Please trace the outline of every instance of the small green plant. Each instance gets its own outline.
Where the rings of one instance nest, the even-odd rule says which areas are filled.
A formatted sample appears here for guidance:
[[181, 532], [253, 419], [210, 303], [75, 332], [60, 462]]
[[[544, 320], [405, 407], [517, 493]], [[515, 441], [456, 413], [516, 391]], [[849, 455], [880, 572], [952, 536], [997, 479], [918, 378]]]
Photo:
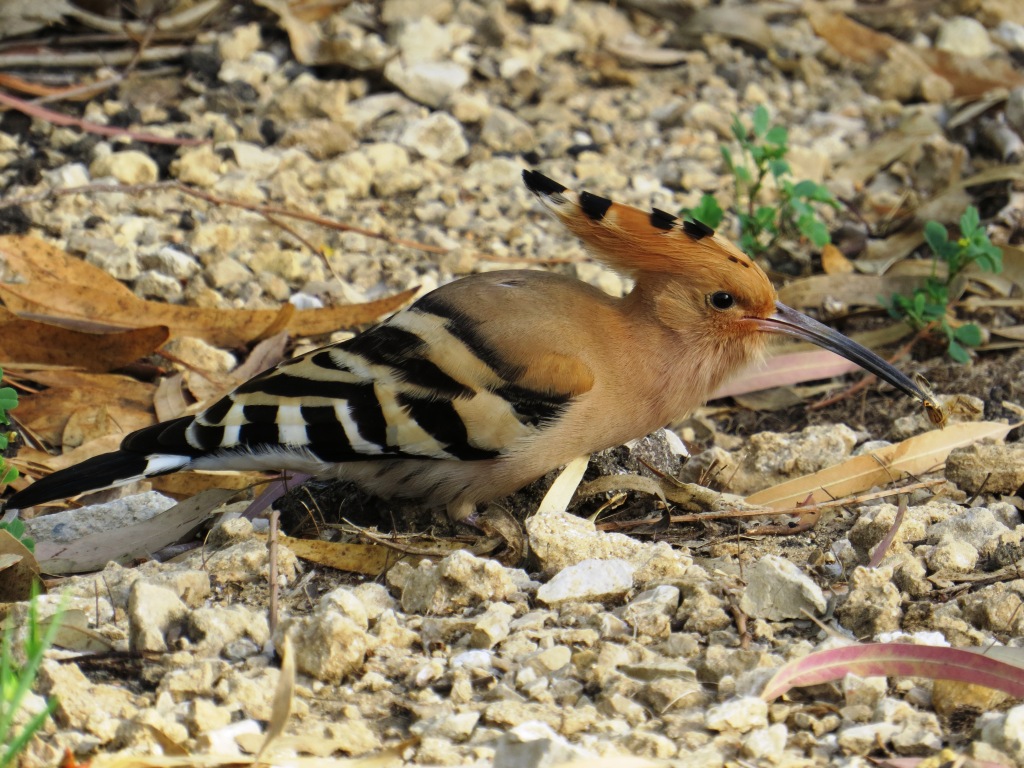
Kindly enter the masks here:
[[[6, 450], [9, 444], [14, 438], [14, 433], [5, 429], [0, 432], [0, 486], [8, 484], [18, 477], [17, 469], [6, 462], [2, 455]], [[9, 427], [11, 422], [8, 412], [18, 405], [18, 394], [12, 387], [0, 387], [0, 426]], [[2, 380], [3, 371], [0, 367], [0, 380]]]
[[[808, 180], [794, 182], [786, 156], [788, 152], [788, 132], [783, 125], [771, 125], [767, 109], [761, 104], [753, 112], [750, 130], [735, 114], [731, 128], [743, 154], [737, 160], [727, 145], [721, 145], [721, 153], [726, 166], [733, 178], [736, 212], [740, 233], [740, 244], [744, 251], [757, 257], [773, 249], [782, 237], [797, 235], [805, 237], [819, 249], [830, 242], [828, 228], [819, 216], [818, 207], [823, 205], [838, 208], [838, 203], [826, 187]], [[683, 214], [716, 229], [725, 215], [713, 196], [705, 194], [696, 207], [685, 210]], [[762, 200], [765, 183], [770, 178], [774, 179], [776, 190], [776, 205], [764, 204]]]
[[45, 707], [35, 714], [19, 729], [15, 728], [14, 719], [26, 696], [31, 690], [46, 651], [53, 642], [60, 623], [59, 613], [49, 620], [44, 631], [38, 616], [38, 593], [34, 591], [29, 606], [28, 624], [25, 638], [24, 663], [19, 665], [14, 660], [14, 631], [13, 622], [7, 622], [0, 645], [0, 768], [6, 768], [14, 763], [19, 754], [52, 713], [57, 701], [51, 696], [47, 701]]
[[34, 553], [34, 539], [26, 535], [26, 526], [22, 520], [16, 518], [6, 522], [0, 521], [0, 530], [6, 531], [12, 536], [23, 544], [29, 551]]
[[[927, 278], [924, 286], [916, 289], [910, 297], [895, 293], [887, 304], [890, 316], [906, 320], [916, 331], [932, 325], [946, 337], [948, 355], [957, 362], [966, 363], [970, 358], [966, 348], [978, 346], [982, 339], [981, 329], [974, 323], [957, 324], [950, 308], [951, 298], [950, 289], [957, 277], [969, 266], [975, 263], [984, 270], [997, 273], [1002, 270], [1002, 251], [991, 243], [985, 230], [981, 225], [978, 210], [970, 205], [962, 215], [960, 221], [960, 239], [951, 241], [945, 227], [939, 221], [929, 220], [924, 227], [924, 238], [935, 255], [931, 276]], [[940, 261], [945, 263], [947, 268], [945, 277], [939, 277], [937, 268]]]

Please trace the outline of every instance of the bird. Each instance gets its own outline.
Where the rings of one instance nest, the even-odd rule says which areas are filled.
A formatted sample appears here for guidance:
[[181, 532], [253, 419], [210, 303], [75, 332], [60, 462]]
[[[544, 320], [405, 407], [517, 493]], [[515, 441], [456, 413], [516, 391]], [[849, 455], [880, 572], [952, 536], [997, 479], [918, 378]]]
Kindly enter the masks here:
[[451, 521], [473, 523], [479, 505], [503, 498], [573, 459], [640, 438], [694, 411], [728, 378], [762, 357], [772, 335], [795, 336], [845, 357], [927, 406], [932, 399], [904, 373], [841, 333], [779, 302], [770, 278], [750, 257], [702, 222], [680, 218], [657, 208], [647, 212], [585, 191], [575, 192], [535, 170], [523, 171], [524, 185], [598, 260], [634, 282], [627, 294], [617, 298], [570, 276], [537, 270], [509, 270], [469, 275], [431, 291], [381, 323], [349, 339], [291, 358], [247, 381], [200, 412], [137, 430], [125, 437], [118, 450], [44, 476], [8, 499], [7, 510], [16, 510], [182, 470], [285, 470], [352, 482], [373, 495], [446, 509]]

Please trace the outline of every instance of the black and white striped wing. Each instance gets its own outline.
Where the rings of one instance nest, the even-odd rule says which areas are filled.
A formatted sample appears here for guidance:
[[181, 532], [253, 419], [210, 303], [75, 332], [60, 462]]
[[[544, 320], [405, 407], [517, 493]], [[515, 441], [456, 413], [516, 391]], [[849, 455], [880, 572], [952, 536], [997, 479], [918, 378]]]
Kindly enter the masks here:
[[236, 468], [244, 457], [261, 457], [288, 468], [287, 456], [328, 463], [399, 457], [438, 459], [483, 460], [499, 457], [517, 442], [556, 422], [576, 393], [548, 387], [541, 391], [518, 384], [523, 371], [504, 362], [451, 306], [428, 296], [406, 311], [348, 341], [314, 351], [288, 361], [238, 387], [187, 424], [172, 424], [156, 445], [151, 442], [153, 434], [128, 437], [124, 449], [168, 452], [183, 437], [196, 466], [215, 468], [217, 457]]

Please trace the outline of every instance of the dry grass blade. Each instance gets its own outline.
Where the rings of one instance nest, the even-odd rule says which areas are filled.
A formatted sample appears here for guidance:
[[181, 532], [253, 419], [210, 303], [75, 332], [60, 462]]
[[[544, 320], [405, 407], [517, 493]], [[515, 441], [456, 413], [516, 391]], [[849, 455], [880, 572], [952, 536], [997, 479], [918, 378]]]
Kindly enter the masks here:
[[780, 484], [747, 496], [747, 503], [767, 506], [780, 510], [795, 506], [809, 495], [818, 502], [858, 493], [875, 486], [884, 486], [906, 474], [919, 475], [940, 467], [952, 450], [985, 439], [1002, 440], [1014, 426], [1002, 423], [981, 421], [953, 424], [940, 431], [927, 432], [865, 455], [852, 458], [836, 466]]
[[265, 739], [256, 757], [254, 762], [259, 763], [263, 762], [263, 757], [276, 739], [283, 733], [289, 719], [295, 692], [295, 663], [291, 640], [289, 635], [285, 634], [280, 649], [281, 664], [279, 677], [272, 704], [271, 714]]
[[841, 679], [851, 673], [864, 677], [900, 675], [959, 681], [984, 686], [1003, 691], [1017, 698], [1024, 698], [1024, 656], [1004, 654], [1001, 660], [974, 650], [904, 644], [877, 643], [842, 647], [812, 653], [786, 664], [777, 672], [761, 695], [763, 700], [772, 701], [794, 687], [814, 685]]

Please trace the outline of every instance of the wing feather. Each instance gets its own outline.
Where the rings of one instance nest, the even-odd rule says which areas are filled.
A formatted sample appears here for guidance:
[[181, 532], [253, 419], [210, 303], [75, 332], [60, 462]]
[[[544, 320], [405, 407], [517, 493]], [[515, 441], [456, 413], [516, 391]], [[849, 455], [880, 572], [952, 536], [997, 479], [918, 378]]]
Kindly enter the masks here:
[[[469, 315], [445, 300], [442, 289], [374, 328], [350, 340], [291, 359], [245, 383], [187, 423], [175, 424], [174, 437], [183, 453], [204, 456], [204, 466], [219, 454], [236, 461], [241, 453], [294, 454], [327, 462], [358, 461], [385, 457], [474, 460], [492, 459], [509, 452], [519, 441], [533, 437], [557, 422], [573, 400], [593, 385], [593, 375], [583, 362], [561, 353], [539, 353], [526, 366], [504, 356], [499, 343], [492, 343]], [[136, 434], [128, 438], [137, 444], [158, 442], [163, 452], [174, 450], [155, 434], [144, 439]]]

